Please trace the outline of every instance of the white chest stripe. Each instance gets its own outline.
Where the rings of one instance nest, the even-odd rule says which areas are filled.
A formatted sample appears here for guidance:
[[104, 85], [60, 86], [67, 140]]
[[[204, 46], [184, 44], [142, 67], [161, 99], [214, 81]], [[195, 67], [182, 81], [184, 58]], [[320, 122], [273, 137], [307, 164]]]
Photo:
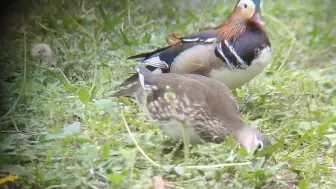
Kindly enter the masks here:
[[239, 63], [241, 68], [247, 68], [248, 66], [246, 62], [242, 59], [241, 58], [236, 52], [234, 48], [230, 45], [229, 44], [227, 40], [224, 40], [225, 45], [228, 47], [231, 52], [236, 58], [238, 62]]
[[224, 58], [225, 61], [232, 71], [233, 70], [235, 69], [229, 61], [225, 55], [222, 50], [222, 44], [221, 46], [222, 42], [221, 42], [219, 43], [218, 43], [217, 47], [218, 51], [222, 58]]

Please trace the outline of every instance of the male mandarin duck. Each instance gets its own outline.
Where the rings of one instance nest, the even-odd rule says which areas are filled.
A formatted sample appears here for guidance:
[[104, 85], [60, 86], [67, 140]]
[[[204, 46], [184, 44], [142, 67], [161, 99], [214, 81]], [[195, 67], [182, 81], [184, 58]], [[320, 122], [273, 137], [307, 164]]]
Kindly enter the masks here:
[[210, 142], [219, 143], [223, 142], [230, 133], [233, 133], [236, 138], [238, 143], [245, 147], [248, 152], [256, 152], [263, 149], [272, 143], [266, 135], [255, 129], [247, 126], [241, 119], [237, 103], [232, 93], [228, 87], [222, 83], [211, 78], [197, 74], [178, 74], [174, 73], [156, 74], [143, 67], [138, 67], [138, 79], [131, 87], [122, 89], [114, 93], [111, 97], [117, 97], [124, 96], [135, 97], [139, 103], [143, 105], [149, 117], [160, 122], [160, 127], [173, 141], [177, 142], [183, 139], [182, 126], [188, 125], [188, 133], [190, 144], [201, 144], [204, 142]]
[[[261, 17], [261, 12], [262, 0], [239, 0], [234, 10], [225, 21], [215, 28], [203, 31], [184, 37], [179, 38], [175, 35], [169, 36], [167, 41], [169, 45], [151, 52], [141, 54], [130, 57], [128, 59], [141, 58], [141, 62], [146, 63], [149, 70], [158, 73], [166, 73], [170, 72], [177, 73], [192, 73], [207, 76], [215, 79], [225, 84], [231, 89], [237, 88], [246, 83], [263, 71], [271, 57], [271, 50], [270, 43], [264, 29], [264, 23]], [[121, 86], [126, 86], [137, 80], [137, 73], [125, 81]]]

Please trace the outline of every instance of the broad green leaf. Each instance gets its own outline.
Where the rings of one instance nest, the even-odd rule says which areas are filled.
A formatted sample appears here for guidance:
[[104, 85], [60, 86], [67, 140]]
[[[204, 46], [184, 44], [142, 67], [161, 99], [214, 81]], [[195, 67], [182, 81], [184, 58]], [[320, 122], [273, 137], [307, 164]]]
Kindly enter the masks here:
[[111, 71], [109, 67], [104, 67], [101, 73], [101, 75], [105, 78], [109, 77], [111, 75]]
[[78, 94], [79, 96], [80, 101], [84, 104], [87, 104], [89, 102], [90, 98], [90, 94], [87, 90], [83, 89], [80, 89]]
[[80, 122], [74, 122], [74, 123], [66, 125], [62, 130], [62, 132], [65, 136], [69, 136], [73, 134], [81, 132], [80, 131]]
[[25, 168], [20, 165], [16, 165], [2, 164], [4, 165], [0, 165], [0, 172], [3, 172], [16, 174], [25, 175], [26, 173]]
[[45, 136], [43, 140], [48, 141], [48, 140], [57, 139], [65, 138], [65, 136], [61, 134], [49, 134], [45, 135]]
[[108, 144], [106, 144], [102, 146], [102, 159], [105, 159], [109, 158], [109, 151], [110, 145]]
[[283, 149], [284, 147], [285, 140], [286, 139], [282, 138], [278, 140], [276, 144], [271, 145], [267, 146], [267, 148], [261, 151], [256, 154], [256, 157], [261, 157], [266, 155], [267, 154], [271, 154], [280, 149]]
[[61, 133], [57, 134], [47, 134], [44, 138], [44, 140], [61, 139], [65, 138], [72, 135], [80, 132], [80, 122], [74, 122], [74, 123], [66, 125], [62, 128]]
[[124, 176], [123, 175], [115, 174], [111, 174], [107, 175], [107, 177], [112, 183], [117, 184], [121, 183], [124, 179]]
[[303, 180], [303, 181], [300, 182], [298, 186], [299, 188], [300, 189], [307, 189], [308, 187], [308, 181]]
[[268, 174], [274, 174], [283, 166], [287, 164], [285, 162], [281, 162], [271, 167], [267, 167], [266, 172]]
[[102, 99], [97, 101], [96, 100], [95, 104], [97, 107], [103, 110], [109, 114], [109, 115], [113, 116], [114, 119], [119, 119], [118, 112], [117, 114], [118, 109], [117, 108], [117, 104], [116, 102], [112, 102], [112, 100], [108, 99]]
[[93, 144], [95, 142], [86, 136], [76, 136], [74, 139], [77, 141], [75, 142], [84, 143], [89, 143]]

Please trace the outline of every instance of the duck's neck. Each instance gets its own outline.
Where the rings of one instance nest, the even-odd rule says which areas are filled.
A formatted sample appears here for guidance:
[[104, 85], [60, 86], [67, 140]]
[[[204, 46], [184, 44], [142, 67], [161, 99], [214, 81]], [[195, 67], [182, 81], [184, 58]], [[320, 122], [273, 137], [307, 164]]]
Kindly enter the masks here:
[[221, 24], [217, 27], [217, 35], [220, 40], [235, 40], [247, 30], [247, 24], [240, 21], [237, 21], [237, 20], [234, 15], [230, 15], [227, 20], [226, 20]]
[[235, 136], [238, 143], [244, 147], [245, 147], [248, 152], [250, 152], [252, 150], [251, 147], [251, 141], [248, 140], [253, 137], [250, 135], [254, 135], [256, 132], [256, 130], [252, 128], [245, 126], [235, 131]]

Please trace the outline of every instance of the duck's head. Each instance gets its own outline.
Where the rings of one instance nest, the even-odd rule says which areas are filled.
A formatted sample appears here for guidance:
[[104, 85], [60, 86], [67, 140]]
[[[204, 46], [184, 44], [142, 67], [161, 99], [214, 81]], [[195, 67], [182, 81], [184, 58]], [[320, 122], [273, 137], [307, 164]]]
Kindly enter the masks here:
[[265, 24], [261, 16], [262, 0], [239, 0], [234, 11], [234, 14], [237, 14], [243, 17], [239, 18], [243, 20], [240, 20], [246, 23], [250, 23], [249, 22], [255, 25], [259, 28], [263, 30]]
[[219, 34], [222, 39], [231, 40], [235, 39], [244, 33], [248, 27], [249, 26], [253, 26], [258, 28], [264, 32], [264, 28], [265, 24], [262, 18], [261, 13], [262, 4], [262, 0], [239, 0], [235, 8], [228, 18], [219, 26]]
[[[247, 126], [245, 125], [244, 127], [236, 131], [236, 138], [239, 143], [250, 153], [257, 154], [258, 152], [266, 149], [266, 147], [272, 144], [270, 140], [266, 135], [255, 129]], [[265, 163], [270, 156], [270, 154], [265, 154]]]

